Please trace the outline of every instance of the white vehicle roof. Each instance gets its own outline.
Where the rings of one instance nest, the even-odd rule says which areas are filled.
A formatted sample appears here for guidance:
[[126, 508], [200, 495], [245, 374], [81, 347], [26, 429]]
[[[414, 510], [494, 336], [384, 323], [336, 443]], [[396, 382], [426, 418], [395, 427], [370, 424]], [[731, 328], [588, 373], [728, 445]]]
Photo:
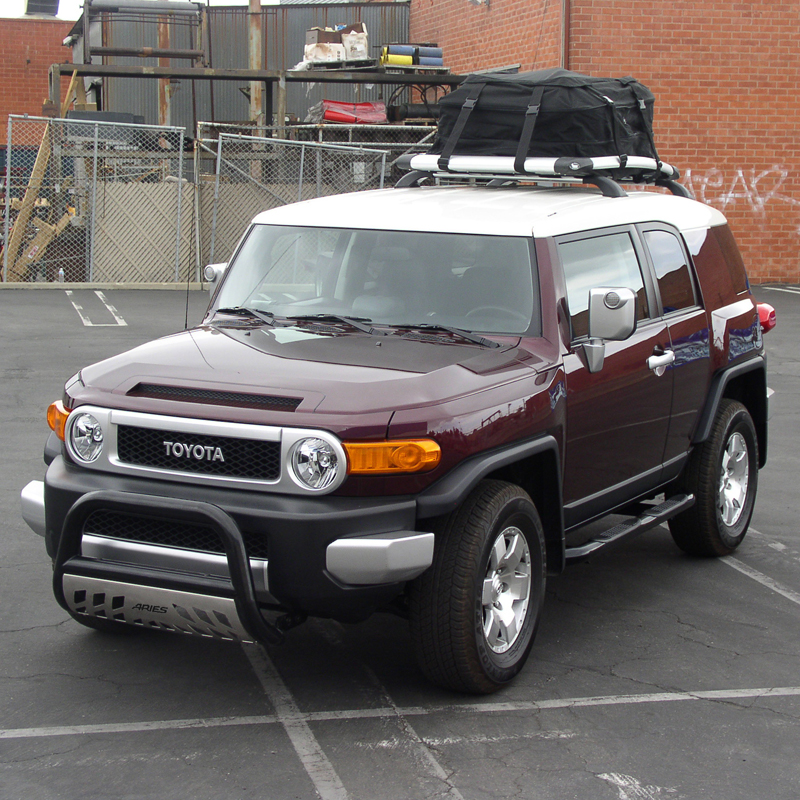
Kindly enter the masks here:
[[725, 218], [719, 211], [693, 200], [668, 194], [644, 191], [631, 192], [625, 197], [612, 198], [602, 196], [598, 190], [580, 187], [556, 189], [527, 186], [490, 188], [479, 187], [430, 186], [369, 191], [330, 196], [284, 206], [261, 213], [253, 219], [256, 224], [483, 234], [546, 237], [617, 225], [656, 221], [671, 224], [683, 232], [725, 224]]

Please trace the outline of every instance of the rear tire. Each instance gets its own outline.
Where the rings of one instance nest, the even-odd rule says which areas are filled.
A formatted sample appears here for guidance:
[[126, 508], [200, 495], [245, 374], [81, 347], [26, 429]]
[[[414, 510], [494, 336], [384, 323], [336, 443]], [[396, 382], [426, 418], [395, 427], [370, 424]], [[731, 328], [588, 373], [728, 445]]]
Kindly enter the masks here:
[[694, 506], [670, 520], [670, 530], [675, 543], [686, 553], [699, 556], [721, 556], [731, 554], [744, 539], [750, 522], [756, 496], [758, 477], [758, 444], [754, 424], [746, 407], [737, 401], [722, 399], [708, 439], [694, 449], [678, 485], [680, 491], [694, 494], [696, 499]]
[[410, 618], [413, 644], [420, 668], [431, 681], [443, 687], [469, 693], [488, 694], [508, 683], [519, 673], [528, 657], [538, 626], [544, 598], [546, 566], [544, 534], [539, 516], [529, 496], [516, 485], [488, 479], [479, 484], [456, 511], [450, 515], [437, 535], [432, 566], [410, 585]]

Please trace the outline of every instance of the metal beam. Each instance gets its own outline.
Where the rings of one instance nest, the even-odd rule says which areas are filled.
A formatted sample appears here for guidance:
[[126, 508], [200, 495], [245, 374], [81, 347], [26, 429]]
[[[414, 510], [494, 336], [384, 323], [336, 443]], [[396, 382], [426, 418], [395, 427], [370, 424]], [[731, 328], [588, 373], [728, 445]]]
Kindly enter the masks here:
[[[316, 83], [385, 84], [429, 86], [458, 86], [464, 79], [464, 75], [414, 73], [414, 74], [388, 72], [380, 68], [373, 70], [320, 70], [296, 71], [177, 67], [101, 65], [91, 64], [54, 64], [50, 67], [51, 83], [51, 99], [54, 88], [59, 87], [62, 74], [71, 76], [74, 71], [80, 76], [140, 78], [168, 78], [204, 80], [219, 80], [277, 82], [283, 79], [287, 82]], [[55, 99], [60, 100], [58, 93]]]

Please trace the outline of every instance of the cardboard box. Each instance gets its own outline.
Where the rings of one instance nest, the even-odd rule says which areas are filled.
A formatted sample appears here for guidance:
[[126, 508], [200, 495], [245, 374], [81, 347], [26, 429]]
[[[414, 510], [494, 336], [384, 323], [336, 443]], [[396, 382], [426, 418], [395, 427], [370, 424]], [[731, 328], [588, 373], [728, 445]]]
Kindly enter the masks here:
[[345, 49], [346, 59], [350, 61], [365, 60], [369, 60], [369, 48], [367, 31], [366, 26], [362, 23], [357, 23], [348, 27], [341, 31], [341, 39]]
[[316, 43], [312, 44], [306, 44], [304, 52], [304, 60], [313, 63], [336, 62], [341, 62], [345, 60], [345, 47], [340, 43]]
[[341, 31], [337, 31], [332, 29], [315, 27], [306, 31], [306, 45], [311, 45], [319, 43], [336, 43], [341, 44]]

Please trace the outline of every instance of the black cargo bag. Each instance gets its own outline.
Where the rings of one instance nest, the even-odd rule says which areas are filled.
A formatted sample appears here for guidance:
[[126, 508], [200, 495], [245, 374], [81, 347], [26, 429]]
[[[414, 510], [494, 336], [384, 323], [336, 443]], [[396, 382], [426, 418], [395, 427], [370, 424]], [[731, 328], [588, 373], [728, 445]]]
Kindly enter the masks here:
[[619, 155], [623, 167], [628, 156], [640, 156], [659, 161], [652, 133], [654, 95], [634, 78], [597, 78], [562, 69], [550, 69], [517, 74], [491, 74], [469, 75], [457, 89], [441, 98], [437, 135], [429, 153], [440, 155], [438, 168], [446, 170], [450, 155], [515, 156], [515, 170], [523, 174], [526, 157], [589, 158]]

